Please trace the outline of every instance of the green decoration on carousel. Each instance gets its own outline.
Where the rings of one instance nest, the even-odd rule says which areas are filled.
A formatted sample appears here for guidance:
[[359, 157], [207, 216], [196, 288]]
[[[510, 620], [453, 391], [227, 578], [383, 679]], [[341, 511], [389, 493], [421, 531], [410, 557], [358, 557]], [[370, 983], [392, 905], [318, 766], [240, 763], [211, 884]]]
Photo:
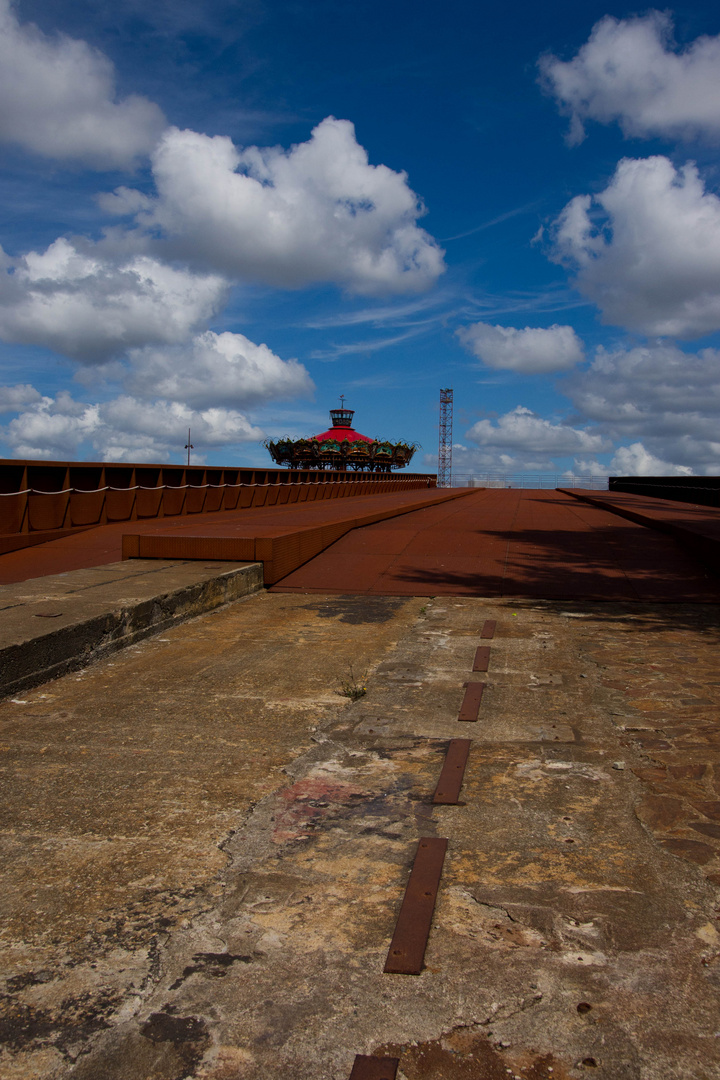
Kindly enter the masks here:
[[402, 442], [392, 443], [386, 440], [376, 440], [356, 432], [352, 426], [354, 411], [344, 407], [344, 398], [340, 397], [343, 407], [329, 411], [333, 426], [327, 431], [307, 439], [293, 440], [287, 437], [276, 440], [267, 439], [264, 444], [276, 464], [293, 469], [323, 469], [337, 471], [363, 471], [379, 473], [387, 473], [404, 468], [410, 463], [418, 444]]

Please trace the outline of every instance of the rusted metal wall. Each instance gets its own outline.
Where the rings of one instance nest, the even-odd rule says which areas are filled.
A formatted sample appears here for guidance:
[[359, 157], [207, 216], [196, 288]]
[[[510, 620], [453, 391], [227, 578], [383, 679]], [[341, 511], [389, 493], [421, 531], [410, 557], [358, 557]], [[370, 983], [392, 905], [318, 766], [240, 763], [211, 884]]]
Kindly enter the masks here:
[[0, 459], [0, 553], [83, 529], [112, 522], [206, 513], [304, 501], [311, 499], [391, 492], [436, 486], [436, 476], [429, 474], [371, 477], [366, 474], [276, 469], [192, 467], [167, 465], [64, 462]]

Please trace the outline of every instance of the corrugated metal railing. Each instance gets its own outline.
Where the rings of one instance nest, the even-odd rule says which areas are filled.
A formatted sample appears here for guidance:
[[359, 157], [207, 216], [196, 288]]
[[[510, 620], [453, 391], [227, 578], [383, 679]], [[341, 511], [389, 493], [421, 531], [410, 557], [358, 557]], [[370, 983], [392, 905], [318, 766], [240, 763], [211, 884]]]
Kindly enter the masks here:
[[64, 535], [76, 529], [115, 522], [161, 517], [172, 517], [322, 499], [435, 487], [436, 476], [427, 474], [380, 474], [231, 468], [223, 469], [153, 465], [128, 465], [0, 460], [0, 553], [40, 540], [53, 538], [50, 534]]

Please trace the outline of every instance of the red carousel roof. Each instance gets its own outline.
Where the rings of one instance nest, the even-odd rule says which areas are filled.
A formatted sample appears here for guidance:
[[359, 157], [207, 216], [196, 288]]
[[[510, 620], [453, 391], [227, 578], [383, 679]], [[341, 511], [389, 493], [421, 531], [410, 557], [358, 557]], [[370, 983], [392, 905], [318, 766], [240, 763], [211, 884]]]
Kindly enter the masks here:
[[344, 409], [329, 410], [333, 423], [332, 428], [320, 434], [311, 437], [320, 442], [329, 440], [354, 442], [359, 441], [370, 443], [376, 441], [354, 430], [351, 426], [354, 410]]
[[268, 439], [264, 443], [275, 463], [294, 469], [326, 469], [343, 471], [354, 470], [365, 470], [375, 473], [385, 473], [404, 468], [408, 465], [416, 448], [415, 444], [381, 442], [354, 430], [352, 425], [353, 411], [344, 407], [344, 400], [341, 409], [329, 410], [333, 427], [319, 434], [295, 440], [286, 437], [275, 441]]
[[333, 440], [340, 441], [346, 440], [350, 442], [361, 441], [372, 443], [374, 440], [360, 433], [349, 427], [340, 427], [339, 425], [312, 437], [319, 441]]

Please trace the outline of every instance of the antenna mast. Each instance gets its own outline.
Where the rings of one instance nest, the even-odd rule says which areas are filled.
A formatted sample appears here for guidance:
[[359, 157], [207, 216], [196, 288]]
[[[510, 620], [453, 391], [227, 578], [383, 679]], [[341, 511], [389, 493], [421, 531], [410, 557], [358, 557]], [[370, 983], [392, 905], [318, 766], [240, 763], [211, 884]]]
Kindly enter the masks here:
[[450, 487], [452, 482], [452, 434], [453, 412], [453, 388], [440, 389], [439, 440], [438, 465], [437, 483], [439, 487]]

